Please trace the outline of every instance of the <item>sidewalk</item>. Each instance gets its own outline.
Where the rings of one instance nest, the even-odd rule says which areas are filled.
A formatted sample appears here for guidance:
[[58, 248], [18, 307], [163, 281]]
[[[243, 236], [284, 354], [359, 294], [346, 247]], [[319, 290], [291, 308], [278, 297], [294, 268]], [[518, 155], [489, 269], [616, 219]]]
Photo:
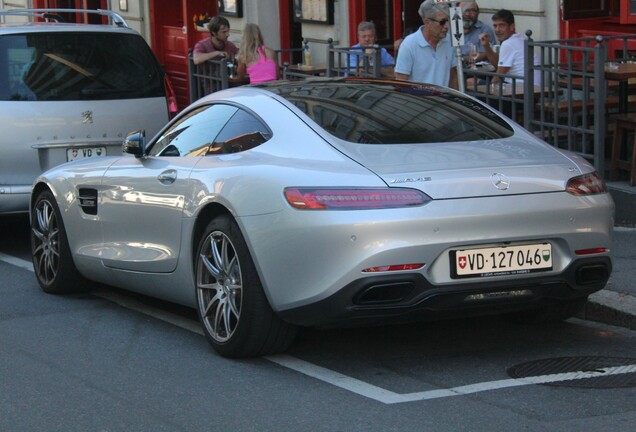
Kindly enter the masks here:
[[591, 295], [585, 309], [578, 315], [581, 318], [629, 328], [636, 329], [636, 228], [629, 228], [614, 226], [612, 259], [613, 263], [613, 270], [608, 284], [605, 289]]

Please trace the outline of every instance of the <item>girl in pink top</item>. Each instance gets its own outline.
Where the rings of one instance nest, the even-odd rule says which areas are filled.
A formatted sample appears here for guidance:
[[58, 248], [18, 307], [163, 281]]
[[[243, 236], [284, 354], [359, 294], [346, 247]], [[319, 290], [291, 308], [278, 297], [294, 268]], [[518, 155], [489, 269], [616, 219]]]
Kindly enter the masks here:
[[238, 66], [237, 70], [239, 77], [243, 78], [247, 72], [251, 84], [274, 80], [278, 79], [279, 73], [274, 50], [265, 46], [262, 34], [258, 25], [251, 23], [247, 23], [244, 29], [238, 57]]

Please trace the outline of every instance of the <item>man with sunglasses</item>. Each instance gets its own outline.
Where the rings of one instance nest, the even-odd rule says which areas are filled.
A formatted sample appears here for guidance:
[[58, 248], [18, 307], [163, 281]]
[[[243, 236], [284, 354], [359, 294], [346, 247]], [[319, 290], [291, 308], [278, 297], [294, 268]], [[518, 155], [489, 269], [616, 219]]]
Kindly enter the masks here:
[[433, 0], [426, 0], [420, 5], [419, 12], [424, 24], [414, 33], [406, 37], [402, 43], [399, 50], [395, 69], [395, 78], [399, 79], [441, 85], [457, 89], [458, 85], [456, 69], [457, 61], [451, 42], [449, 32], [450, 25], [449, 20], [449, 7], [447, 3], [437, 3]]

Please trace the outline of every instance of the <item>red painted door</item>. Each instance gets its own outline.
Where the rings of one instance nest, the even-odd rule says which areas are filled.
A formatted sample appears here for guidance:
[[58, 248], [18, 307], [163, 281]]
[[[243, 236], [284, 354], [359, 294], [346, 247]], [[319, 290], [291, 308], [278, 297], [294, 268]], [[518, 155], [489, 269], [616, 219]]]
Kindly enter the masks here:
[[150, 0], [151, 36], [153, 50], [169, 78], [176, 96], [179, 109], [183, 109], [190, 103], [189, 96], [188, 67], [188, 50], [192, 48], [196, 42], [207, 35], [196, 31], [194, 27], [193, 18], [200, 15], [214, 16], [217, 11], [216, 1], [212, 0]]
[[187, 35], [183, 33], [182, 27], [163, 25], [159, 30], [161, 37], [162, 56], [163, 60], [161, 63], [164, 70], [169, 77], [176, 96], [179, 111], [189, 104], [188, 66], [187, 61], [188, 46]]

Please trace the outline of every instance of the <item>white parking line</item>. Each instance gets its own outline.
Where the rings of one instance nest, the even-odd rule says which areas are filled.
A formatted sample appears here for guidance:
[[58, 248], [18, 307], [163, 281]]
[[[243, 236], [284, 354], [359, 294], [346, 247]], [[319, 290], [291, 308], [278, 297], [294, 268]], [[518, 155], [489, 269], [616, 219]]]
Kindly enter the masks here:
[[0, 252], [0, 261], [13, 265], [20, 268], [28, 270], [33, 272], [33, 263], [29, 261], [14, 257], [15, 256], [8, 255]]
[[[472, 384], [450, 388], [403, 394], [396, 393], [337, 372], [287, 355], [275, 355], [264, 357], [274, 363], [345, 390], [385, 404], [392, 404], [428, 400], [455, 396], [459, 396], [506, 388], [592, 378], [631, 373], [636, 373], [636, 364], [613, 367], [602, 368], [591, 371], [581, 371], [529, 377], [516, 379], [508, 379]], [[148, 315], [197, 334], [204, 335], [199, 323], [166, 311], [146, 305], [136, 300], [111, 291], [103, 290], [92, 290], [91, 293], [126, 308]], [[0, 260], [7, 263], [33, 272], [32, 263], [12, 256], [0, 253]]]
[[609, 376], [636, 372], [636, 364], [604, 368], [593, 371], [580, 371], [515, 379], [509, 379], [478, 383], [446, 389], [437, 389], [428, 391], [404, 394], [395, 393], [336, 372], [290, 356], [282, 355], [266, 357], [270, 360], [288, 368], [365, 397], [387, 404], [391, 404], [426, 400], [465, 395], [498, 389], [531, 385]]

